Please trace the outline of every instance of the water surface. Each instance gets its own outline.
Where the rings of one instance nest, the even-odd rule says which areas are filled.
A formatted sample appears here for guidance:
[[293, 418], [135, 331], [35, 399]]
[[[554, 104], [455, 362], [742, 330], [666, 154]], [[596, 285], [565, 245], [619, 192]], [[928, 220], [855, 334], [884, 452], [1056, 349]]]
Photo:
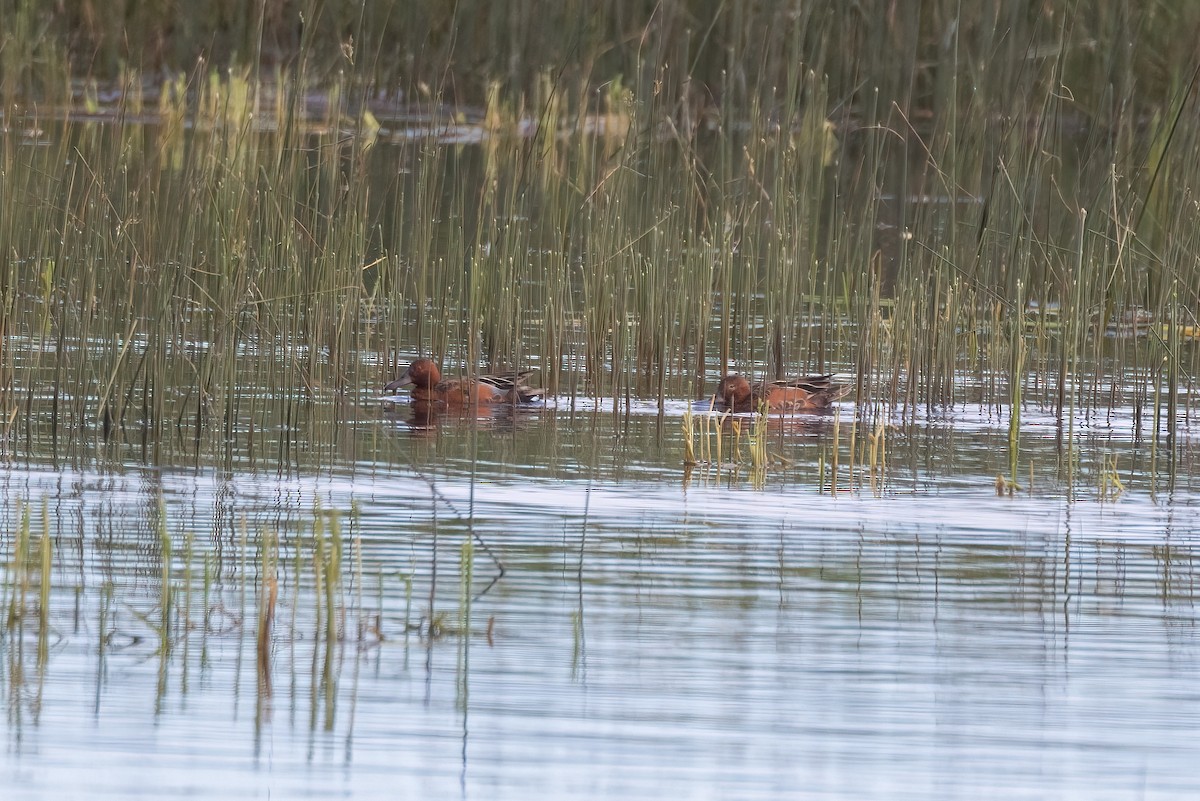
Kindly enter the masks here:
[[[1181, 798], [1200, 792], [1196, 589], [1197, 507], [1188, 464], [1170, 482], [1150, 471], [1151, 445], [1098, 425], [1078, 442], [1079, 469], [1070, 486], [1053, 466], [1062, 459], [1051, 421], [1032, 416], [1021, 446], [1037, 469], [1033, 486], [998, 497], [994, 477], [1005, 468], [1006, 423], [965, 408], [890, 431], [888, 465], [871, 485], [866, 467], [849, 465], [849, 404], [839, 414], [777, 423], [768, 449], [782, 458], [764, 472], [682, 467], [681, 404], [624, 415], [569, 410], [566, 404], [476, 421], [449, 416], [414, 428], [404, 407], [363, 412], [353, 460], [305, 471], [160, 467], [136, 463], [68, 469], [37, 463], [4, 467], [2, 486], [7, 604], [22, 586], [13, 553], [25, 503], [36, 548], [44, 498], [55, 551], [47, 628], [38, 625], [36, 550], [23, 613], [1, 640], [7, 717], [0, 771], [8, 798], [250, 797], [603, 798]], [[312, 553], [319, 529], [328, 538], [335, 521], [343, 548], [335, 643], [327, 644]], [[266, 685], [256, 647], [266, 540], [279, 539], [278, 599]], [[173, 535], [169, 571], [174, 619], [165, 638], [161, 630], [163, 526]], [[1124, 492], [1100, 491], [1110, 458], [1123, 476]], [[830, 492], [833, 451], [839, 451], [838, 492]]]

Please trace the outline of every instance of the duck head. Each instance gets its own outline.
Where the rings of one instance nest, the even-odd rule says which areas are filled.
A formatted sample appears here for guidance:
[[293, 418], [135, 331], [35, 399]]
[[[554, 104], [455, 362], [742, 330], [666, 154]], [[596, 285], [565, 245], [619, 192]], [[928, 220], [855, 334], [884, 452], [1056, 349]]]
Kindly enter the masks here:
[[747, 379], [739, 374], [730, 374], [723, 377], [719, 383], [715, 393], [718, 400], [724, 403], [727, 407], [732, 408], [750, 403], [752, 392], [751, 387]]
[[435, 362], [428, 358], [419, 358], [411, 363], [406, 371], [395, 380], [385, 385], [384, 390], [390, 391], [409, 386], [413, 386], [423, 389], [429, 389], [435, 386], [441, 379], [440, 371]]

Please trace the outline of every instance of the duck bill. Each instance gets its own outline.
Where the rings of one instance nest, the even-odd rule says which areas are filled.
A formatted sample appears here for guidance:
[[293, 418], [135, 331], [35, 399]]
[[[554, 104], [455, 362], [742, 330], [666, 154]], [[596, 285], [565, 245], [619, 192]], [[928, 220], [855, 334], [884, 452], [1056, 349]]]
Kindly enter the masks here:
[[413, 386], [415, 382], [411, 378], [410, 372], [407, 370], [400, 377], [385, 385], [384, 391], [393, 391], [408, 386]]

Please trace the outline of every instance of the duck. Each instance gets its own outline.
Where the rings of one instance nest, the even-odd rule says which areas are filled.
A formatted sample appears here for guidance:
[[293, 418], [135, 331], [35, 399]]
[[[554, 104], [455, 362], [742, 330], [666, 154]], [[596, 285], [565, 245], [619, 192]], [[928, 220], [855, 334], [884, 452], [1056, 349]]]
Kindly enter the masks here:
[[761, 382], [753, 386], [744, 376], [734, 373], [723, 376], [714, 395], [714, 408], [734, 412], [755, 412], [765, 405], [769, 412], [817, 412], [825, 410], [835, 401], [849, 393], [853, 386], [844, 377], [837, 374], [810, 375], [770, 382]]
[[473, 379], [443, 379], [439, 367], [432, 359], [423, 357], [413, 361], [402, 375], [385, 385], [384, 391], [394, 391], [403, 387], [412, 386], [412, 400], [414, 404], [434, 404], [452, 407], [480, 406], [495, 404], [507, 404], [514, 405], [531, 403], [544, 397], [544, 390], [528, 387], [525, 382], [534, 370], [521, 371], [506, 376], [480, 375]]

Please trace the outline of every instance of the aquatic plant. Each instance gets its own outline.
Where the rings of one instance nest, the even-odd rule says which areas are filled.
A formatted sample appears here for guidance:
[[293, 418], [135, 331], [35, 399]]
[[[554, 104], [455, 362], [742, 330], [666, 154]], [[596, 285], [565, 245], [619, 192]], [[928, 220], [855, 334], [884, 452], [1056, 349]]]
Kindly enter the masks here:
[[[520, 58], [456, 83], [441, 78], [461, 51], [431, 54], [400, 94], [380, 91], [396, 73], [379, 48], [391, 24], [366, 9], [349, 26], [366, 38], [330, 40], [314, 22], [303, 26], [291, 68], [273, 67], [247, 26], [250, 58], [221, 69], [121, 70], [72, 82], [61, 25], [24, 6], [1, 35], [6, 128], [0, 132], [0, 249], [0, 447], [7, 456], [36, 455], [79, 461], [137, 451], [144, 459], [327, 465], [383, 377], [417, 353], [437, 355], [465, 373], [493, 366], [540, 368], [545, 386], [574, 400], [582, 393], [605, 397], [604, 411], [619, 417], [638, 398], [686, 398], [729, 368], [770, 378], [809, 369], [854, 371], [858, 412], [869, 431], [970, 402], [1008, 412], [1008, 481], [1026, 470], [1016, 436], [1026, 408], [1051, 409], [1063, 422], [1062, 480], [1073, 483], [1078, 422], [1133, 401], [1136, 437], [1148, 434], [1170, 481], [1199, 351], [1181, 334], [1196, 316], [1194, 193], [1199, 135], [1181, 122], [1195, 108], [1184, 31], [1200, 10], [1156, 5], [1137, 13], [1139, 37], [1112, 60], [1134, 12], [1099, 2], [1038, 7], [925, 0], [923, 25], [886, 15], [870, 19], [847, 7], [719, 9], [706, 35], [644, 20], [644, 48], [611, 47], [599, 33], [556, 70]], [[851, 484], [866, 447], [852, 421], [848, 454]], [[530, 18], [524, 36], [558, 53], [559, 42]], [[464, 42], [500, 23], [484, 9]], [[847, 476], [832, 451], [831, 478], [844, 488]], [[666, 3], [662, 20], [685, 13], [686, 4]], [[620, 16], [597, 9], [597, 32]]]

